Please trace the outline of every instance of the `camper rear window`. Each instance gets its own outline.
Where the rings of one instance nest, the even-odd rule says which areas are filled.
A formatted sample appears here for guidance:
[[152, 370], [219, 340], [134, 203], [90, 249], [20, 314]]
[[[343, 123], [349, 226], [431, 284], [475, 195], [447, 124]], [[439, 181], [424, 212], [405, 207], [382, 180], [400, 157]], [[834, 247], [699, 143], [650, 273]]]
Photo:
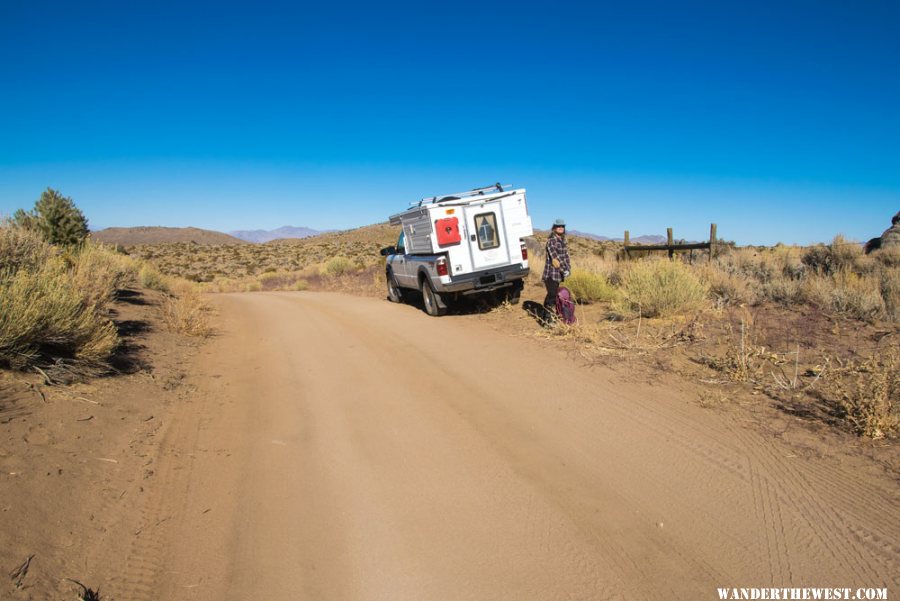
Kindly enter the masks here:
[[477, 236], [478, 245], [480, 250], [486, 250], [496, 248], [500, 245], [496, 222], [496, 216], [494, 212], [477, 214], [474, 219]]

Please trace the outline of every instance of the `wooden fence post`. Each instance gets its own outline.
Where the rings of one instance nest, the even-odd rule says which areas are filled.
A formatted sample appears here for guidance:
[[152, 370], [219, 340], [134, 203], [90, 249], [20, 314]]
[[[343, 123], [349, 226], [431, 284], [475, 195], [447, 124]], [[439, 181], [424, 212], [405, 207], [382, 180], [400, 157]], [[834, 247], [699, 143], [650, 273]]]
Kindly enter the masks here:
[[667, 237], [668, 255], [669, 259], [673, 259], [674, 253], [673, 228], [667, 228]]
[[712, 223], [710, 229], [710, 263], [717, 252], [717, 224]]
[[623, 245], [624, 257], [627, 261], [629, 258], [628, 250], [627, 248], [630, 243], [630, 234], [628, 230], [625, 230], [624, 235], [624, 243]]

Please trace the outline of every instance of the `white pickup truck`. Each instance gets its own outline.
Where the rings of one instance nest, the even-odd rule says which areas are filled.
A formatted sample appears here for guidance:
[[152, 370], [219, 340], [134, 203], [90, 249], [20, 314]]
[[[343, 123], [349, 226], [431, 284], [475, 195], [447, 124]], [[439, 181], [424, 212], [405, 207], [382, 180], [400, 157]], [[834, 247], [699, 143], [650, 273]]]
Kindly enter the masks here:
[[524, 238], [533, 234], [532, 223], [527, 211], [525, 189], [513, 189], [498, 185], [416, 201], [408, 210], [390, 217], [390, 224], [402, 226], [397, 245], [382, 249], [381, 254], [386, 257], [385, 268], [388, 297], [392, 302], [403, 302], [406, 290], [417, 290], [422, 293], [426, 312], [433, 316], [443, 315], [458, 296], [484, 293], [501, 290], [510, 302], [517, 303], [526, 278], [529, 272], [527, 251]]

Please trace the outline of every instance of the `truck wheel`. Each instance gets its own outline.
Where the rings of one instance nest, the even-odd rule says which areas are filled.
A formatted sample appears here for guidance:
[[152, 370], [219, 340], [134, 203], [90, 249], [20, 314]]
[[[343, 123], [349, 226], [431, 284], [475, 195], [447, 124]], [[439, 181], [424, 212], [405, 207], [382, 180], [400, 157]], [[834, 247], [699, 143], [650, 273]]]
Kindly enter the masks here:
[[439, 316], [444, 315], [447, 311], [447, 306], [440, 294], [435, 291], [429, 281], [426, 279], [422, 281], [422, 292], [426, 313], [432, 316]]
[[386, 271], [386, 278], [388, 299], [392, 302], [397, 303], [403, 302], [403, 292], [397, 284], [395, 279], [391, 271]]
[[506, 299], [510, 304], [515, 305], [520, 302], [521, 293], [524, 287], [524, 282], [518, 279], [506, 293]]

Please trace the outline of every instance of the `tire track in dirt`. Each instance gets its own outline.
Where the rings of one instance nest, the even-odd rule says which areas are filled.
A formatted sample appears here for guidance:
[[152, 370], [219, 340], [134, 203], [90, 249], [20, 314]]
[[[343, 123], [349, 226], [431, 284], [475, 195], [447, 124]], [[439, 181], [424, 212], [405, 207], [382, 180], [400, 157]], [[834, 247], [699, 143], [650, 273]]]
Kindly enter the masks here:
[[[210, 423], [199, 442], [234, 454], [232, 462], [197, 458], [193, 479], [214, 468], [223, 480], [206, 528], [195, 525], [202, 508], [215, 501], [196, 487], [183, 499], [178, 531], [191, 533], [162, 570], [170, 572], [193, 556], [216, 552], [217, 562], [195, 561], [161, 593], [177, 599], [239, 599], [254, 596], [277, 599], [641, 599], [710, 598], [720, 586], [828, 585], [837, 577], [874, 587], [891, 582], [897, 523], [890, 520], [891, 483], [863, 492], [862, 507], [853, 507], [853, 488], [842, 488], [846, 470], [815, 460], [786, 459], [787, 447], [695, 406], [664, 387], [617, 381], [607, 371], [574, 367], [557, 349], [491, 332], [477, 317], [428, 318], [412, 307], [337, 295], [282, 293], [220, 297], [227, 326], [197, 380]], [[212, 372], [222, 375], [215, 389], [204, 383]], [[141, 568], [135, 578], [148, 581]]]
[[[890, 516], [896, 513], [896, 492], [892, 503], [890, 490], [879, 486], [874, 490], [872, 483], [858, 478], [850, 468], [842, 470], [836, 465], [830, 465], [822, 461], [803, 461], [784, 457], [785, 449], [772, 445], [760, 444], [759, 435], [748, 431], [736, 431], [735, 435], [746, 442], [751, 451], [750, 460], [755, 466], [756, 484], [776, 497], [777, 506], [784, 508], [790, 516], [788, 532], [784, 532], [784, 518], [766, 520], [766, 526], [774, 538], [786, 540], [790, 537], [796, 538], [797, 544], [789, 548], [783, 545], [777, 551], [777, 557], [790, 567], [792, 561], [791, 552], [809, 555], [812, 550], [821, 556], [829, 556], [835, 565], [847, 566], [855, 578], [850, 584], [868, 587], [873, 581], [897, 585], [899, 546], [877, 542], [890, 540], [885, 533], [891, 522]], [[798, 581], [790, 571], [783, 582], [784, 587], [810, 583]], [[889, 581], [882, 580], [885, 573], [893, 575]], [[798, 522], [805, 526], [801, 529], [796, 526]], [[765, 475], [761, 475], [760, 468], [765, 469]], [[859, 536], [860, 531], [870, 534]], [[862, 527], [865, 522], [871, 527]]]
[[[127, 554], [124, 572], [114, 575], [111, 582], [117, 598], [135, 601], [152, 601], [160, 598], [159, 591], [167, 575], [164, 569], [169, 548], [174, 536], [172, 528], [173, 520], [179, 509], [179, 504], [170, 497], [174, 491], [178, 496], [185, 493], [190, 475], [185, 469], [191, 467], [181, 462], [182, 449], [196, 449], [196, 422], [201, 417], [197, 415], [192, 419], [173, 420], [153, 433], [161, 438], [160, 446], [156, 448], [160, 454], [145, 463], [145, 467], [152, 465], [156, 468], [152, 479], [144, 479], [139, 486], [143, 489], [142, 497], [135, 501], [141, 505], [136, 527], [128, 534], [133, 538]], [[185, 402], [185, 395], [180, 395], [180, 402]]]

